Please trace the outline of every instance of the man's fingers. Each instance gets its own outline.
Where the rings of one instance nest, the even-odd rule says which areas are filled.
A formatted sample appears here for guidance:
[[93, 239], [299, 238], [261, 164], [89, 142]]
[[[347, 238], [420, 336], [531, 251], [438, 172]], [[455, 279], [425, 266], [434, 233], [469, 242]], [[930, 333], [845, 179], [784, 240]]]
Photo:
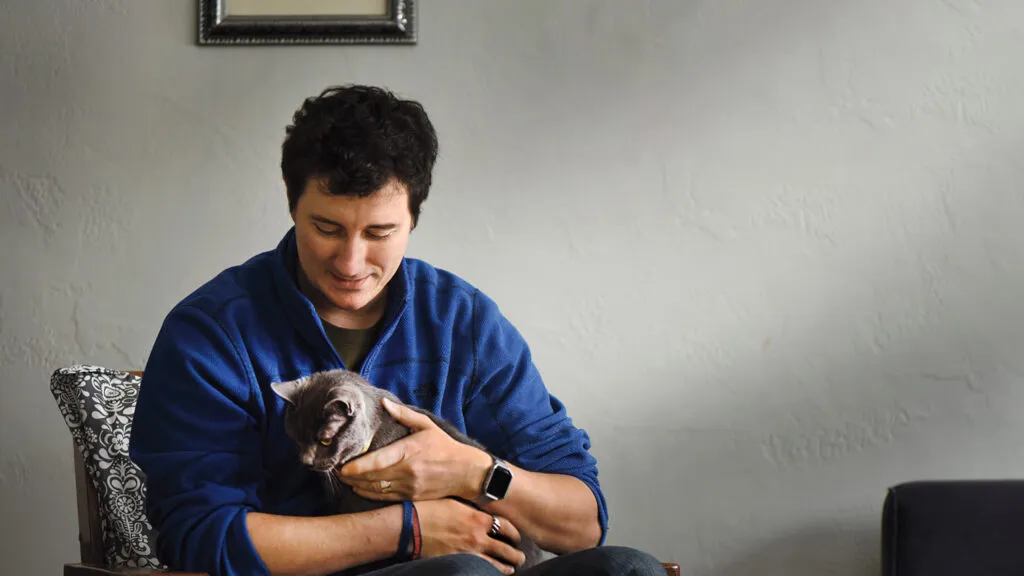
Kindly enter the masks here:
[[[412, 494], [407, 482], [402, 480], [378, 480], [370, 481], [359, 479], [343, 479], [342, 482], [350, 487], [354, 493], [365, 498], [380, 500], [391, 500], [412, 499]], [[381, 473], [380, 476], [388, 476], [395, 477], [394, 475]]]
[[356, 479], [371, 480], [379, 476], [382, 471], [395, 465], [402, 461], [406, 455], [406, 439], [402, 439], [352, 460], [344, 465], [338, 472], [339, 477], [344, 477]]
[[525, 554], [520, 551], [516, 548], [498, 539], [492, 538], [490, 543], [486, 551], [487, 555], [499, 560], [504, 563], [510, 566], [521, 566], [525, 561]]
[[508, 542], [517, 547], [521, 541], [521, 535], [516, 527], [507, 519], [499, 516], [498, 518], [500, 527], [499, 532], [498, 539]]
[[[377, 459], [360, 462], [353, 460], [336, 472], [339, 479], [347, 483], [361, 483], [374, 482], [384, 479], [394, 479], [408, 476], [410, 472], [408, 467], [401, 456], [396, 462], [388, 463], [393, 458], [387, 454]], [[390, 448], [394, 445], [380, 449], [384, 450]], [[404, 455], [404, 449], [398, 453]]]
[[485, 551], [489, 555], [511, 566], [521, 566], [525, 561], [525, 555], [516, 547], [521, 540], [521, 536], [517, 528], [505, 517], [487, 515], [491, 522], [497, 519], [498, 527], [497, 535], [490, 532], [491, 524], [487, 526], [489, 541]]
[[383, 493], [391, 491], [394, 491], [395, 487], [393, 484], [386, 489], [381, 489], [379, 481], [353, 481], [345, 480], [344, 483], [348, 485], [354, 490], [361, 490], [365, 492], [379, 492]]
[[426, 415], [399, 404], [397, 404], [386, 398], [382, 398], [382, 403], [386, 410], [400, 423], [415, 431], [433, 427], [434, 425], [433, 421]]
[[387, 501], [400, 501], [406, 499], [402, 493], [393, 491], [385, 492], [381, 492], [374, 490], [365, 490], [361, 488], [353, 487], [353, 492], [359, 496], [370, 500]]
[[514, 574], [514, 567], [511, 566], [497, 560], [485, 554], [476, 553], [474, 554], [486, 560], [496, 567], [501, 572], [510, 576]]
[[341, 481], [354, 489], [359, 489], [364, 491], [385, 493], [390, 492], [398, 492], [402, 493], [407, 492], [407, 486], [405, 482], [397, 480], [376, 480], [350, 479], [346, 478]]

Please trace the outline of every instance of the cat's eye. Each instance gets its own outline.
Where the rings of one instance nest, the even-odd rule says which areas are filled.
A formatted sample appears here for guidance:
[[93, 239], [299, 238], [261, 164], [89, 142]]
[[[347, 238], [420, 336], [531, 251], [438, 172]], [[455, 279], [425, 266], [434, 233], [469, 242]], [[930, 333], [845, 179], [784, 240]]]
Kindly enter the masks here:
[[320, 444], [324, 446], [330, 446], [332, 443], [333, 439], [331, 438], [320, 439]]

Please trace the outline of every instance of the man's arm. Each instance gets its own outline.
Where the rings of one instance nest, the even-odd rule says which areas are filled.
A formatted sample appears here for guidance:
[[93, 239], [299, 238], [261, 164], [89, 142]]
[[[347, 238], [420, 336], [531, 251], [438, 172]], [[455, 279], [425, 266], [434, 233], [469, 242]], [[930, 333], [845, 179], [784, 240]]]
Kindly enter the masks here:
[[[558, 553], [565, 553], [599, 545], [603, 535], [598, 518], [598, 509], [596, 499], [590, 488], [577, 478], [569, 475], [532, 472], [508, 463], [514, 477], [508, 492], [502, 500], [485, 505], [481, 508], [490, 513], [506, 517], [520, 530], [530, 535], [541, 548]], [[470, 485], [478, 488], [466, 494], [466, 498], [475, 498], [491, 464], [490, 456], [480, 451], [476, 466], [477, 472], [471, 476], [474, 480]]]
[[[475, 390], [464, 408], [471, 435], [512, 466], [514, 476], [505, 499], [486, 505], [486, 510], [505, 515], [523, 532], [528, 534], [543, 548], [558, 552], [567, 552], [604, 544], [607, 527], [607, 506], [597, 478], [597, 461], [590, 453], [590, 439], [586, 432], [573, 424], [564, 405], [547, 391], [525, 340], [492, 300], [482, 293], [477, 291], [475, 311], [476, 357], [474, 366]], [[490, 458], [476, 451], [471, 497], [478, 496], [483, 479], [482, 471], [491, 466]]]
[[397, 549], [402, 522], [401, 506], [389, 506], [378, 510], [363, 513], [317, 517], [290, 517], [251, 512], [247, 516], [247, 528], [255, 549], [271, 574], [329, 574], [349, 567], [383, 559], [394, 555]]
[[[607, 523], [606, 503], [597, 480], [596, 460], [589, 453], [589, 436], [573, 425], [562, 404], [548, 393], [531, 359], [526, 342], [485, 296], [480, 295], [472, 333], [479, 334], [474, 365], [474, 391], [464, 407], [469, 435], [513, 466], [514, 479], [504, 500], [486, 505], [488, 510], [508, 518], [520, 532], [526, 533], [543, 548], [561, 553], [603, 544]], [[411, 435], [350, 462], [341, 469], [339, 477], [362, 496], [377, 500], [430, 499], [456, 495], [471, 501], [478, 496], [491, 459], [485, 452], [451, 438], [425, 415], [384, 402], [391, 415], [415, 432]], [[387, 492], [381, 492], [377, 481], [389, 481]]]
[[[486, 452], [454, 439], [427, 416], [408, 408], [385, 401], [384, 406], [396, 420], [414, 432], [409, 436], [346, 464], [339, 473], [339, 478], [353, 487], [356, 494], [372, 499], [388, 501], [410, 500], [418, 501], [457, 496], [473, 502], [478, 496], [493, 459]], [[486, 512], [508, 519], [517, 529], [526, 532], [542, 548], [556, 552], [568, 552], [598, 545], [602, 537], [596, 498], [593, 491], [576, 477], [564, 474], [530, 472], [509, 463], [515, 477], [504, 499], [482, 506]], [[388, 481], [388, 491], [380, 492], [379, 480]]]
[[400, 507], [394, 506], [370, 513], [317, 518], [287, 517], [261, 513], [260, 488], [265, 478], [261, 426], [265, 419], [260, 391], [250, 381], [249, 370], [238, 347], [216, 319], [195, 307], [181, 306], [171, 313], [162, 327], [146, 367], [134, 417], [130, 449], [132, 458], [146, 475], [147, 515], [158, 532], [157, 556], [174, 569], [219, 574], [327, 573], [372, 560], [386, 558], [396, 554], [402, 520]]

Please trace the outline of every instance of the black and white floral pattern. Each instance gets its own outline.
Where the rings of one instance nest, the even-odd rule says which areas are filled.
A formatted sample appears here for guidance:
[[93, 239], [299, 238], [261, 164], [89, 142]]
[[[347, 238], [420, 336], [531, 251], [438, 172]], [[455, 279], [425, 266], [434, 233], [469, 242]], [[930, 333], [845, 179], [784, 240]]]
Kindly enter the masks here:
[[145, 486], [141, 470], [128, 457], [128, 445], [140, 378], [129, 373], [85, 364], [59, 369], [51, 376], [50, 388], [76, 445], [83, 455], [87, 472], [98, 495], [106, 564], [113, 568], [144, 568], [167, 569], [157, 559], [155, 551], [156, 532], [145, 517]]

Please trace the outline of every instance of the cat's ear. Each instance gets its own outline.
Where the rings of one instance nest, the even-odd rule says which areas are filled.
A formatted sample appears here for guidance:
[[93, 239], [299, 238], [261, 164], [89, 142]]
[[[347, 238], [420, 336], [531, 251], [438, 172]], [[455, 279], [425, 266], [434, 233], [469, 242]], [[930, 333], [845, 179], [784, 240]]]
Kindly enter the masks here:
[[272, 390], [280, 397], [292, 405], [296, 404], [299, 393], [308, 381], [308, 377], [298, 379], [289, 381], [271, 383]]
[[326, 405], [325, 410], [340, 416], [346, 416], [351, 417], [355, 413], [351, 403], [340, 399], [334, 399]]

